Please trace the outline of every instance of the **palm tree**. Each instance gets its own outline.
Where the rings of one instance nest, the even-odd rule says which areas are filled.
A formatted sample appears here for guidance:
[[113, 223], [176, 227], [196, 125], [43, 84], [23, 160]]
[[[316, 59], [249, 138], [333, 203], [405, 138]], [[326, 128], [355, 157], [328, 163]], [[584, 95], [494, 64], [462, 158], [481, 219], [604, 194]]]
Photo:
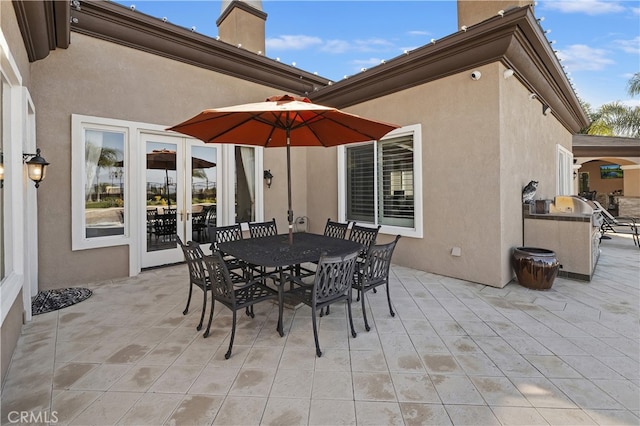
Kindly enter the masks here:
[[[616, 136], [640, 138], [640, 107], [635, 107], [627, 106], [618, 101], [602, 105], [597, 111], [593, 112], [588, 102], [581, 105], [592, 123], [580, 132], [584, 134], [607, 136]], [[631, 97], [640, 93], [640, 73], [635, 73], [628, 83], [628, 92]]]
[[[103, 168], [113, 167], [118, 160], [120, 151], [113, 148], [97, 145], [91, 142], [87, 142], [85, 152], [85, 159], [88, 164], [92, 164], [95, 168], [97, 195], [97, 201], [100, 201], [100, 181], [99, 183], [100, 170]], [[87, 197], [89, 194], [87, 190]]]
[[640, 94], [640, 72], [638, 72], [633, 75], [629, 81], [627, 86], [627, 90], [630, 96], [634, 96]]

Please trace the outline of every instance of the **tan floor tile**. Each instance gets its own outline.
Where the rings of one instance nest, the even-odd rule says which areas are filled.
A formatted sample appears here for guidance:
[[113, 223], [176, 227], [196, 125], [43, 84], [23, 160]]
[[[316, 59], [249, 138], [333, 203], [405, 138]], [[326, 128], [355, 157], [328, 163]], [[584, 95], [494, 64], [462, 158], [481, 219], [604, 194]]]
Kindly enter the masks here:
[[385, 359], [384, 352], [380, 349], [375, 349], [373, 350], [353, 350], [350, 352], [351, 360], [351, 367], [352, 371], [370, 371], [385, 372], [389, 370]]
[[168, 368], [153, 384], [149, 389], [150, 392], [165, 393], [178, 393], [183, 394], [187, 392], [203, 369], [203, 366], [181, 365], [173, 365]]
[[382, 402], [360, 401], [355, 401], [357, 425], [404, 425], [403, 419], [399, 404], [395, 402]]
[[183, 395], [177, 394], [157, 394], [147, 393], [137, 400], [131, 409], [122, 417], [118, 423], [120, 425], [144, 425], [155, 426], [163, 423], [183, 399]]
[[72, 386], [79, 380], [91, 371], [95, 369], [100, 365], [96, 364], [67, 363], [63, 364], [56, 364], [55, 368], [53, 384], [53, 389], [68, 389]]
[[340, 371], [351, 372], [351, 360], [348, 350], [338, 349], [326, 350], [320, 358], [315, 357], [315, 351], [309, 348], [309, 353], [305, 356], [315, 358], [315, 371]]
[[503, 425], [544, 425], [548, 425], [547, 421], [533, 408], [519, 407], [507, 407], [502, 406], [498, 407], [492, 407], [493, 413]]
[[269, 346], [254, 346], [249, 352], [243, 366], [245, 368], [265, 369], [272, 370], [276, 369], [278, 367], [283, 351], [283, 346], [277, 346], [273, 347]]
[[78, 415], [82, 412], [97, 399], [104, 394], [102, 392], [94, 391], [74, 391], [64, 390], [56, 394], [53, 398], [51, 410], [56, 413], [57, 420], [56, 424], [61, 425], [65, 425], [69, 423]]
[[354, 386], [351, 375], [347, 372], [339, 371], [316, 371], [313, 378], [312, 399], [336, 399], [353, 400], [353, 386]]
[[213, 425], [256, 425], [260, 423], [263, 415], [267, 400], [267, 398], [232, 396], [228, 396], [223, 403], [214, 420]]
[[493, 425], [498, 426], [502, 425], [496, 416], [495, 416], [490, 408], [486, 406], [468, 405], [445, 405], [446, 410], [451, 420], [454, 425], [481, 425], [488, 426]]
[[175, 410], [165, 422], [166, 425], [189, 425], [198, 426], [211, 424], [218, 412], [224, 400], [222, 396], [196, 395], [188, 395], [182, 399]]
[[454, 356], [455, 359], [467, 375], [501, 376], [503, 373], [487, 356], [482, 353], [472, 353], [470, 354], [458, 354]]
[[577, 426], [582, 425], [596, 425], [597, 423], [585, 412], [581, 409], [564, 409], [542, 408], [538, 408], [537, 410], [549, 424], [556, 425], [573, 425]]
[[276, 374], [270, 394], [269, 393], [270, 398], [274, 397], [289, 398], [311, 398], [311, 394], [314, 372], [307, 370], [279, 370]]
[[114, 364], [101, 364], [85, 374], [70, 386], [70, 390], [87, 390], [104, 391], [108, 389], [123, 375], [130, 369], [130, 365]]
[[597, 409], [624, 409], [622, 405], [598, 387], [592, 382], [585, 379], [550, 379], [558, 388], [582, 408]]
[[228, 368], [216, 367], [209, 363], [202, 371], [188, 391], [189, 394], [223, 395], [226, 395], [233, 384], [239, 372], [239, 368], [230, 367]]
[[165, 366], [155, 366], [135, 365], [128, 370], [111, 386], [110, 391], [146, 392], [157, 379], [166, 371], [167, 367]]
[[278, 368], [280, 370], [286, 369], [301, 370], [314, 370], [316, 360], [315, 353], [307, 348], [295, 346], [290, 346], [286, 345], [283, 351]]
[[333, 425], [356, 425], [355, 404], [353, 400], [326, 400], [313, 398], [311, 402], [309, 418], [309, 425], [316, 425], [320, 426]]
[[427, 374], [392, 373], [391, 375], [398, 401], [403, 402], [438, 403], [441, 401], [433, 384]]
[[471, 376], [471, 380], [484, 399], [490, 407], [503, 406], [531, 407], [530, 403], [506, 377], [489, 377]]
[[400, 407], [404, 421], [406, 426], [431, 425], [446, 426], [452, 424], [448, 414], [443, 405], [439, 404], [405, 403], [400, 402]]
[[458, 404], [479, 405], [486, 404], [482, 397], [469, 378], [465, 376], [454, 376], [432, 375], [431, 378], [434, 385], [442, 401], [446, 404]]
[[384, 373], [354, 372], [353, 376], [354, 396], [356, 401], [390, 401], [395, 402], [397, 399], [391, 376], [389, 373]]
[[92, 425], [112, 425], [117, 423], [135, 403], [139, 399], [145, 394], [140, 393], [124, 392], [105, 392], [82, 412], [69, 423], [72, 425], [81, 425], [85, 426]]
[[289, 426], [308, 425], [310, 406], [310, 399], [306, 398], [284, 398], [270, 397], [267, 402], [266, 408], [260, 424], [267, 426]]
[[594, 380], [593, 383], [612, 397], [626, 408], [633, 411], [640, 411], [640, 389], [637, 384], [633, 384], [631, 381], [625, 380]]
[[255, 369], [244, 368], [239, 371], [235, 380], [229, 391], [229, 395], [238, 396], [266, 396], [271, 388], [274, 380], [275, 373], [275, 369], [271, 370]]
[[577, 405], [572, 401], [559, 389], [551, 382], [545, 378], [511, 378], [512, 383], [516, 386], [520, 393], [524, 395], [534, 407], [541, 408], [577, 408]]

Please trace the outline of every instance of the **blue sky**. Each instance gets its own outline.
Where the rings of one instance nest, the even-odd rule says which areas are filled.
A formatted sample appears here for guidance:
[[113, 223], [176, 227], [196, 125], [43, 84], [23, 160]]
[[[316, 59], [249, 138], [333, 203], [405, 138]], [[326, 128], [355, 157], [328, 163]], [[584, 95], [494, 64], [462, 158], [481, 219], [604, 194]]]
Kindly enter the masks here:
[[[266, 28], [266, 56], [335, 81], [357, 73], [410, 50], [458, 31], [455, 0], [375, 1], [307, 1], [262, 0], [262, 8], [267, 15]], [[630, 98], [626, 89], [629, 78], [640, 69], [640, 1], [592, 0], [540, 0], [535, 7], [536, 17], [545, 17], [541, 23], [554, 47], [579, 97], [596, 108], [604, 103], [620, 101], [628, 105], [640, 106], [640, 97]], [[126, 6], [135, 5], [136, 12], [141, 12], [187, 28], [195, 27], [196, 32], [213, 37], [217, 35], [216, 21], [221, 12], [222, 1], [204, 0], [162, 1], [117, 1]]]

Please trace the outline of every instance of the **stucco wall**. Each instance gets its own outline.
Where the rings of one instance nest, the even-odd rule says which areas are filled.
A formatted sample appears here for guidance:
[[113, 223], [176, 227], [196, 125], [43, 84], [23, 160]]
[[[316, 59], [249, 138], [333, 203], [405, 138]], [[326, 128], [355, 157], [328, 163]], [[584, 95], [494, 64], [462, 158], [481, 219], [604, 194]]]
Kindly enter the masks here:
[[[46, 181], [39, 192], [40, 204], [48, 207], [39, 211], [40, 248], [40, 289], [45, 289], [128, 276], [128, 246], [76, 251], [71, 250], [71, 114], [80, 114], [141, 122], [166, 126], [178, 123], [207, 108], [261, 100], [280, 92], [275, 90], [164, 58], [78, 34], [72, 32], [71, 45], [67, 50], [56, 49], [47, 59], [33, 64], [33, 96], [37, 112], [37, 135], [38, 145], [50, 163]], [[284, 173], [276, 171], [275, 185], [268, 191], [266, 215], [276, 215], [282, 230], [286, 229], [286, 185], [283, 190], [280, 185], [286, 178]], [[265, 167], [280, 170], [285, 150], [274, 149], [265, 151]], [[295, 179], [294, 200], [302, 205], [304, 179]], [[294, 152], [293, 159], [299, 163], [301, 152]], [[271, 206], [285, 206], [281, 210]]]
[[[477, 81], [471, 80], [469, 71], [349, 108], [349, 112], [402, 125], [422, 123], [423, 145], [424, 239], [402, 238], [394, 255], [394, 263], [443, 275], [501, 287], [514, 277], [508, 262], [512, 248], [522, 244], [521, 188], [532, 179], [540, 180], [539, 194], [546, 198], [555, 196], [556, 143], [571, 148], [571, 135], [551, 116], [543, 116], [540, 101], [529, 99], [529, 93], [516, 78], [505, 80], [503, 76], [504, 66], [496, 62], [479, 68], [483, 77]], [[308, 204], [313, 231], [319, 231], [327, 217], [336, 217], [337, 204], [318, 201], [335, 199], [331, 195], [337, 186], [332, 170], [328, 171], [318, 159], [334, 162], [335, 150], [320, 154], [314, 153], [308, 160], [309, 198]], [[463, 255], [456, 258], [450, 254], [453, 247], [460, 247]], [[380, 235], [379, 242], [391, 240], [390, 236]], [[319, 179], [323, 170], [329, 176]], [[315, 194], [324, 194], [316, 200]]]
[[21, 332], [23, 322], [22, 291], [20, 291], [17, 298], [16, 298], [0, 328], [0, 383], [4, 385], [4, 380], [10, 364], [11, 359]]

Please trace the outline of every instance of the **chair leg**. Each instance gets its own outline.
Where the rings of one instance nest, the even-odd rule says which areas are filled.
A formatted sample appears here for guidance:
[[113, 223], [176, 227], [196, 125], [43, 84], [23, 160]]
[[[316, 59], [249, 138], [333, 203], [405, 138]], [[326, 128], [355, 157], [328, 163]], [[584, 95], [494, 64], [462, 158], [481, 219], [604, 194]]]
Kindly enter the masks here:
[[390, 293], [389, 284], [387, 281], [386, 285], [386, 289], [387, 297], [390, 313], [391, 317], [395, 317], [395, 313], [392, 307], [391, 301], [390, 298]]
[[208, 290], [205, 289], [203, 292], [204, 295], [203, 300], [202, 312], [201, 313], [200, 321], [197, 327], [196, 328], [199, 332], [202, 328], [206, 311], [207, 301]]
[[[362, 308], [363, 317], [366, 331], [370, 332], [370, 327], [368, 323], [366, 312], [365, 302], [366, 298], [365, 297], [364, 292], [362, 292], [361, 302]], [[360, 290], [358, 290], [358, 294], [360, 295]]]
[[357, 335], [357, 334], [354, 327], [352, 315], [351, 302], [351, 298], [348, 298], [347, 302], [346, 300], [347, 305], [349, 322], [350, 323], [351, 333], [351, 334], [354, 339]]
[[214, 312], [215, 300], [212, 299], [211, 307], [210, 312], [208, 323], [206, 330], [203, 336], [204, 336], [204, 338], [208, 337], [210, 333], [210, 328], [212, 323], [213, 315], [214, 317]]
[[312, 309], [312, 318], [314, 337], [316, 348], [316, 353], [318, 357], [321, 357], [322, 355], [319, 344], [318, 333], [317, 324], [316, 309]]
[[232, 324], [232, 329], [230, 338], [230, 342], [228, 350], [225, 355], [225, 359], [229, 359], [231, 355], [233, 343], [234, 342], [236, 323], [236, 312], [234, 309], [232, 315], [233, 319]]
[[192, 295], [193, 287], [193, 283], [190, 283], [188, 298], [186, 306], [184, 312], [183, 310], [183, 315], [186, 315], [188, 312], [188, 308], [189, 308]]

